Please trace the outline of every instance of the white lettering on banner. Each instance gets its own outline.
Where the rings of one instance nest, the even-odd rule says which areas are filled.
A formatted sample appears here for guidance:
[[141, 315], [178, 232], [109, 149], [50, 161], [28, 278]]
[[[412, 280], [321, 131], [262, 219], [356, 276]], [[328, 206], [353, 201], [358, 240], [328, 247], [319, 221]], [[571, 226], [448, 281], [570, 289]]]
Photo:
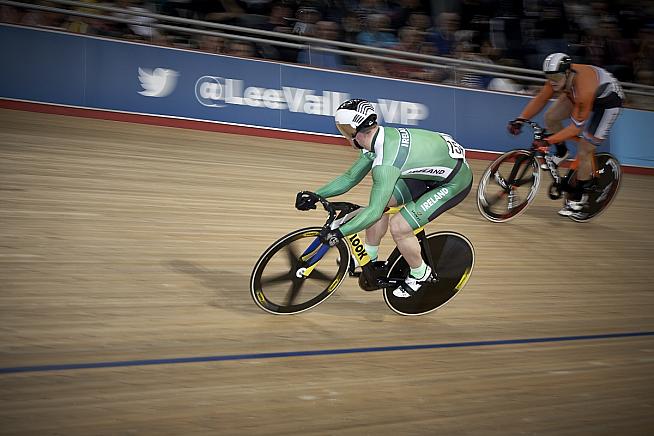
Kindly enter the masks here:
[[305, 96], [306, 102], [304, 108], [304, 112], [309, 114], [322, 115], [322, 107], [323, 103], [321, 97], [314, 95], [310, 94]]
[[222, 98], [222, 86], [217, 83], [205, 82], [199, 87], [200, 95], [203, 99], [218, 100]]
[[[256, 107], [316, 115], [333, 116], [340, 104], [349, 99], [349, 94], [335, 91], [324, 91], [318, 95], [315, 90], [285, 86], [279, 89], [250, 86], [245, 88], [243, 80], [213, 76], [201, 76], [196, 83], [195, 92], [197, 101], [201, 104], [208, 107], [225, 107], [227, 104]], [[372, 102], [381, 121], [409, 125], [417, 125], [419, 121], [426, 119], [428, 115], [428, 109], [424, 104], [386, 99], [379, 99], [378, 103]]]
[[228, 103], [240, 105], [244, 104], [242, 97], [237, 97], [234, 95], [242, 95], [242, 86], [243, 82], [239, 80], [227, 79], [225, 81], [226, 92], [225, 90], [225, 102]]
[[270, 109], [284, 109], [286, 106], [282, 97], [282, 94], [280, 90], [272, 89], [265, 89], [263, 93], [263, 102], [266, 107]]
[[196, 83], [195, 91], [196, 93], [196, 98], [200, 104], [210, 107], [223, 107], [226, 105], [218, 103], [220, 100], [225, 101], [226, 97], [225, 92], [225, 82], [223, 78], [218, 77], [202, 76]]
[[428, 115], [428, 108], [424, 104], [408, 102], [380, 99], [377, 105], [377, 111], [386, 122], [410, 125], [417, 125], [418, 121], [426, 119]]
[[429, 208], [430, 207], [434, 205], [445, 196], [449, 192], [447, 188], [443, 188], [438, 191], [431, 197], [421, 204], [421, 206], [422, 210], [426, 212]]
[[394, 120], [398, 117], [399, 107], [400, 101], [380, 99], [378, 105], [377, 103], [376, 111], [383, 119], [389, 122], [395, 122]]
[[262, 88], [254, 87], [248, 87], [245, 91], [244, 96], [244, 100], [247, 105], [255, 107], [259, 107], [263, 106], [261, 99], [263, 93]]
[[295, 88], [283, 87], [284, 96], [286, 103], [287, 101], [289, 111], [294, 112], [299, 112], [299, 107], [300, 109], [301, 102], [304, 97], [304, 92], [307, 90]]

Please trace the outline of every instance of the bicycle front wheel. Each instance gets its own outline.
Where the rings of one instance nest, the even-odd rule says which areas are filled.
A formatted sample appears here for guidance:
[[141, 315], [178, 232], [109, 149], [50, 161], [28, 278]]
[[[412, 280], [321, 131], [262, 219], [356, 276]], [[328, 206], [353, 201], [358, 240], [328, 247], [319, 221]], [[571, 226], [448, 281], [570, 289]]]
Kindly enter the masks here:
[[488, 220], [494, 222], [503, 222], [508, 221], [523, 213], [536, 196], [540, 182], [540, 171], [538, 162], [529, 150], [514, 150], [505, 153], [489, 165], [482, 177], [479, 184], [477, 196], [477, 203], [480, 213]]
[[[431, 255], [431, 263], [436, 278], [434, 282], [424, 284], [415, 295], [407, 298], [396, 297], [393, 293], [394, 288], [384, 288], [384, 298], [387, 305], [395, 312], [402, 315], [422, 315], [433, 311], [443, 306], [454, 298], [467, 283], [472, 273], [475, 257], [473, 245], [465, 236], [455, 232], [437, 232], [426, 236], [424, 243], [429, 244], [429, 251], [423, 247], [423, 258], [426, 258], [428, 252]], [[389, 269], [388, 277], [397, 278], [405, 278], [409, 273], [410, 268], [397, 248], [388, 259]]]
[[341, 284], [347, 272], [350, 256], [347, 244], [342, 240], [325, 254], [307, 278], [302, 273], [311, 254], [301, 258], [304, 252], [318, 236], [321, 227], [312, 227], [297, 230], [286, 235], [275, 242], [263, 253], [253, 268], [250, 281], [250, 292], [255, 303], [266, 312], [279, 315], [296, 314], [315, 307], [331, 296]]

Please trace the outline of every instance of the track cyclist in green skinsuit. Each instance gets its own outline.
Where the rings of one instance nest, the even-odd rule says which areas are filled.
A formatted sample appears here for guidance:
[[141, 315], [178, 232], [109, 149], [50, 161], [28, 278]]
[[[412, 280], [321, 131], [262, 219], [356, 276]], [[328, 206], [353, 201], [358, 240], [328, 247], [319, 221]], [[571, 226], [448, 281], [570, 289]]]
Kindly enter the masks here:
[[[395, 297], [409, 298], [427, 281], [433, 278], [431, 268], [424, 262], [414, 230], [424, 226], [445, 211], [460, 203], [470, 193], [473, 177], [465, 158], [465, 150], [450, 135], [418, 129], [382, 127], [377, 122], [377, 115], [371, 103], [361, 99], [352, 99], [341, 104], [335, 114], [336, 127], [359, 153], [359, 157], [347, 171], [314, 192], [325, 198], [336, 196], [347, 192], [355, 186], [372, 170], [372, 186], [368, 208], [338, 229], [320, 234], [323, 241], [335, 245], [340, 238], [366, 229], [365, 249], [372, 259], [376, 260], [381, 239], [389, 228], [394, 241], [411, 268], [410, 273], [404, 284], [393, 291]], [[297, 196], [295, 207], [300, 210], [315, 209], [316, 198], [300, 191]], [[385, 207], [404, 205], [399, 213], [391, 216], [383, 214]]]

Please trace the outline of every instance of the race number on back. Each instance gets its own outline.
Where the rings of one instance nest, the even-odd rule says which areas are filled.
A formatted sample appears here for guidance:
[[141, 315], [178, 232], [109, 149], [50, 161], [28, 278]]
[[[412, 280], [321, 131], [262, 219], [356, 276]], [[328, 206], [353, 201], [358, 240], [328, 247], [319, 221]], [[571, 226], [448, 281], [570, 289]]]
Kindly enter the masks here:
[[465, 159], [465, 149], [453, 139], [450, 135], [443, 133], [439, 133], [448, 145], [448, 150], [450, 157], [457, 159]]

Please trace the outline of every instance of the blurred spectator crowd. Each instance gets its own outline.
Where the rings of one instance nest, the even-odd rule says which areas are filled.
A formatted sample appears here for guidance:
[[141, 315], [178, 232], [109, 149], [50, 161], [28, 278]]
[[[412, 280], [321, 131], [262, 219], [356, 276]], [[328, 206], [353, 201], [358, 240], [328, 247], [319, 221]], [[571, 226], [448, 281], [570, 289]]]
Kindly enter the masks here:
[[[602, 66], [624, 82], [654, 85], [654, 1], [648, 0], [430, 0], [118, 0], [112, 1], [84, 0], [89, 3], [250, 28], [324, 39], [323, 47], [330, 47], [328, 40], [356, 44], [363, 53], [366, 46], [467, 60], [489, 64], [540, 70], [542, 61], [548, 53], [560, 51], [570, 54], [575, 62]], [[214, 53], [275, 60], [398, 78], [453, 84], [476, 88], [525, 93], [535, 92], [533, 85], [502, 77], [429, 66], [419, 66], [351, 55], [344, 55], [318, 50], [312, 44], [299, 49], [224, 37], [188, 33], [176, 34], [150, 26], [155, 20], [146, 16], [136, 17], [137, 24], [125, 24], [0, 5], [0, 22], [64, 29], [73, 32], [129, 39]], [[67, 6], [40, 0], [38, 4], [62, 8]], [[80, 8], [86, 13], [109, 14], [90, 8]], [[643, 97], [651, 105], [653, 97]], [[225, 32], [234, 36], [238, 32]]]

